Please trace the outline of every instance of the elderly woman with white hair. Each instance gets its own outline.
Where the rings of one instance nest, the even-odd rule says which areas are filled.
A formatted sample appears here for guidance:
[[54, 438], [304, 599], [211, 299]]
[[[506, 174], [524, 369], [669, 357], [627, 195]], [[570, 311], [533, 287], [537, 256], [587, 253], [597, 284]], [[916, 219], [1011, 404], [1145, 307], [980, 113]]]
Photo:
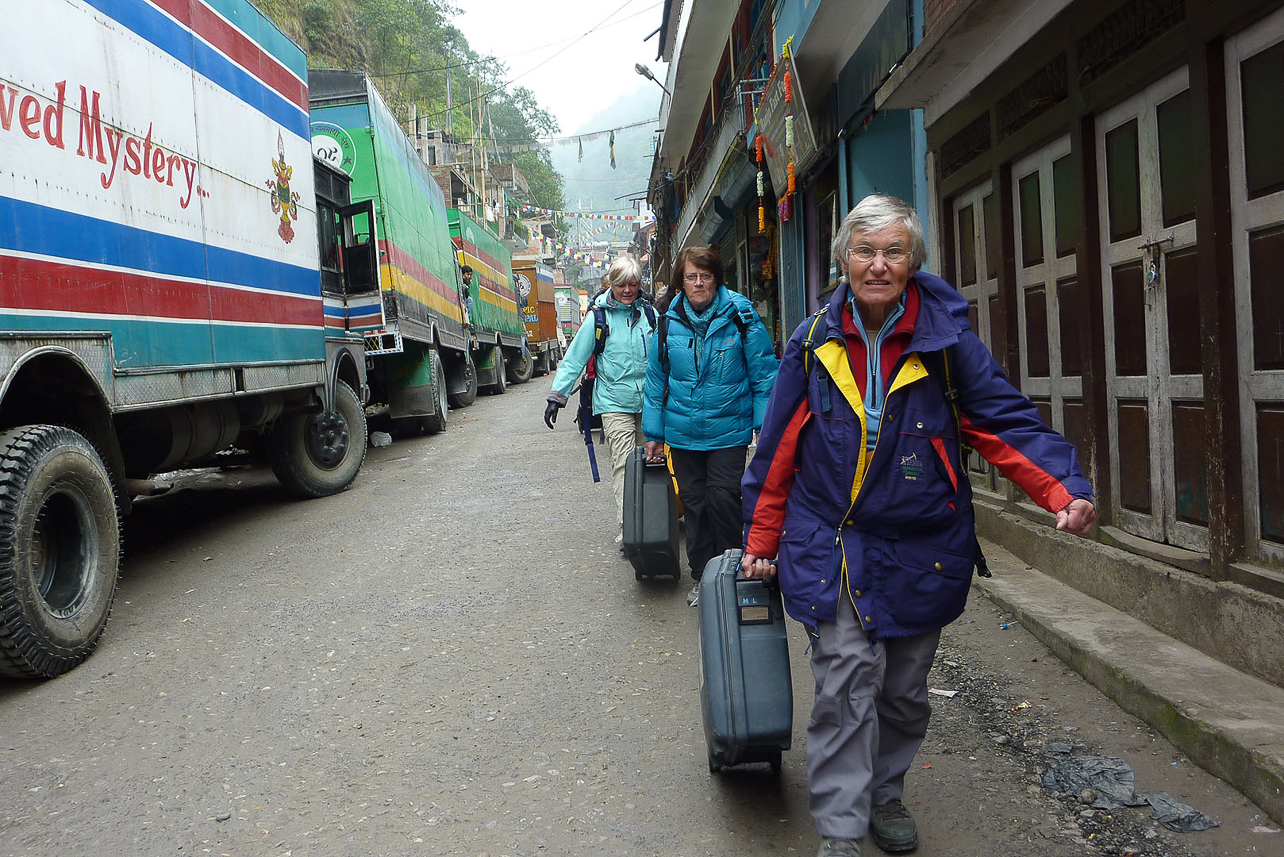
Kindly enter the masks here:
[[[649, 346], [655, 326], [655, 311], [641, 295], [642, 272], [638, 261], [630, 256], [622, 256], [611, 263], [603, 279], [605, 289], [596, 299], [563, 358], [548, 396], [544, 419], [547, 426], [553, 430], [559, 410], [567, 404], [569, 394], [595, 354], [595, 380], [592, 392], [592, 410], [600, 419], [611, 452], [613, 485], [616, 502], [617, 524], [622, 525], [624, 471], [629, 453], [645, 442], [640, 425]], [[622, 541], [622, 529], [616, 536], [617, 543]]]
[[859, 855], [867, 832], [884, 852], [907, 851], [917, 847], [917, 825], [902, 801], [904, 778], [924, 738], [930, 714], [926, 681], [942, 630], [964, 610], [974, 566], [985, 569], [975, 534], [971, 489], [961, 453], [964, 443], [974, 448], [1055, 517], [1057, 529], [1083, 536], [1094, 523], [1093, 489], [1080, 472], [1073, 446], [1042, 422], [1034, 405], [1013, 386], [967, 322], [967, 302], [943, 280], [918, 270], [926, 257], [921, 225], [913, 208], [892, 196], [867, 196], [846, 216], [832, 246], [846, 276], [828, 303], [799, 327], [786, 347], [756, 451], [743, 483], [746, 548], [741, 567], [751, 579], [777, 574], [788, 612], [808, 628], [816, 691], [806, 739], [810, 805], [826, 857]]

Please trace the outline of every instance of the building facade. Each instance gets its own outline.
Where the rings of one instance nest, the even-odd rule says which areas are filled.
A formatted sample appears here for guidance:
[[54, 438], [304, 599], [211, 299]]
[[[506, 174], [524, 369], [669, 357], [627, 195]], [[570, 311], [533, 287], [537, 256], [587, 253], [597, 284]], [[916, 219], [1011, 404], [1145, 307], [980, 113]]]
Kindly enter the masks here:
[[[717, 242], [733, 271], [728, 284], [752, 296], [776, 338], [784, 340], [835, 284], [838, 273], [827, 247], [841, 216], [865, 194], [879, 190], [913, 202], [928, 231], [929, 269], [955, 284], [971, 304], [971, 324], [1048, 423], [1071, 439], [1099, 495], [1096, 540], [1122, 558], [1113, 566], [1055, 538], [1046, 515], [979, 459], [972, 466], [981, 533], [1066, 582], [1228, 663], [1284, 684], [1284, 289], [1279, 285], [1284, 253], [1284, 3], [1279, 0], [766, 0], [667, 2], [661, 35], [672, 96], [652, 175], [657, 277], [683, 245]], [[780, 179], [779, 90], [786, 70], [791, 82], [793, 188]], [[762, 218], [756, 183], [763, 173]]]

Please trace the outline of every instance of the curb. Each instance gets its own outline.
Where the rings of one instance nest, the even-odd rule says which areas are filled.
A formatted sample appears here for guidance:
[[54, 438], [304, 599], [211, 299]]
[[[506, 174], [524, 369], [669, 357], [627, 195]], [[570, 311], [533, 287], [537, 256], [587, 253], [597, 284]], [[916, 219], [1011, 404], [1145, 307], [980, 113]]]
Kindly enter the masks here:
[[1277, 824], [1284, 820], [1284, 689], [1238, 671], [1159, 631], [1038, 571], [999, 546], [982, 541], [994, 578], [977, 578], [973, 583], [985, 596], [1018, 619], [1039, 640], [1124, 709], [1149, 724], [1201, 767], [1229, 783], [1262, 808]]

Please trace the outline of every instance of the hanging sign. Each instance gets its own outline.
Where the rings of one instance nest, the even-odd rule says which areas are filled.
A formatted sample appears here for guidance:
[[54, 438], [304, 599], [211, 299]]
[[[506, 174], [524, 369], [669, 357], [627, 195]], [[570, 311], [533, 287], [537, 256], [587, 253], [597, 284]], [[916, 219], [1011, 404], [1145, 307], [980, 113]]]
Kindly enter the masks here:
[[764, 156], [776, 194], [780, 198], [788, 194], [791, 150], [794, 173], [803, 174], [816, 158], [817, 150], [809, 114], [805, 105], [791, 53], [786, 50], [776, 64], [755, 110], [755, 117], [762, 140]]

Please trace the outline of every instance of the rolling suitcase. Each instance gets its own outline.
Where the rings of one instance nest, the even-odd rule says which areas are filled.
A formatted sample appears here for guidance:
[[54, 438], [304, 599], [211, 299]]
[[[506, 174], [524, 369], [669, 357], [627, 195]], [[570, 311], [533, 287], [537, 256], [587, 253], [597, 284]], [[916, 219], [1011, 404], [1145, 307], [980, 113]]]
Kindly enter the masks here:
[[710, 771], [747, 762], [767, 762], [778, 772], [783, 751], [791, 747], [793, 696], [784, 611], [778, 585], [740, 577], [741, 550], [731, 550], [710, 561], [701, 578], [699, 603], [700, 681], [702, 713]]
[[672, 481], [665, 463], [647, 463], [645, 449], [639, 446], [630, 455], [626, 463], [623, 512], [623, 551], [634, 568], [636, 579], [663, 575], [680, 579], [679, 536], [676, 499]]

